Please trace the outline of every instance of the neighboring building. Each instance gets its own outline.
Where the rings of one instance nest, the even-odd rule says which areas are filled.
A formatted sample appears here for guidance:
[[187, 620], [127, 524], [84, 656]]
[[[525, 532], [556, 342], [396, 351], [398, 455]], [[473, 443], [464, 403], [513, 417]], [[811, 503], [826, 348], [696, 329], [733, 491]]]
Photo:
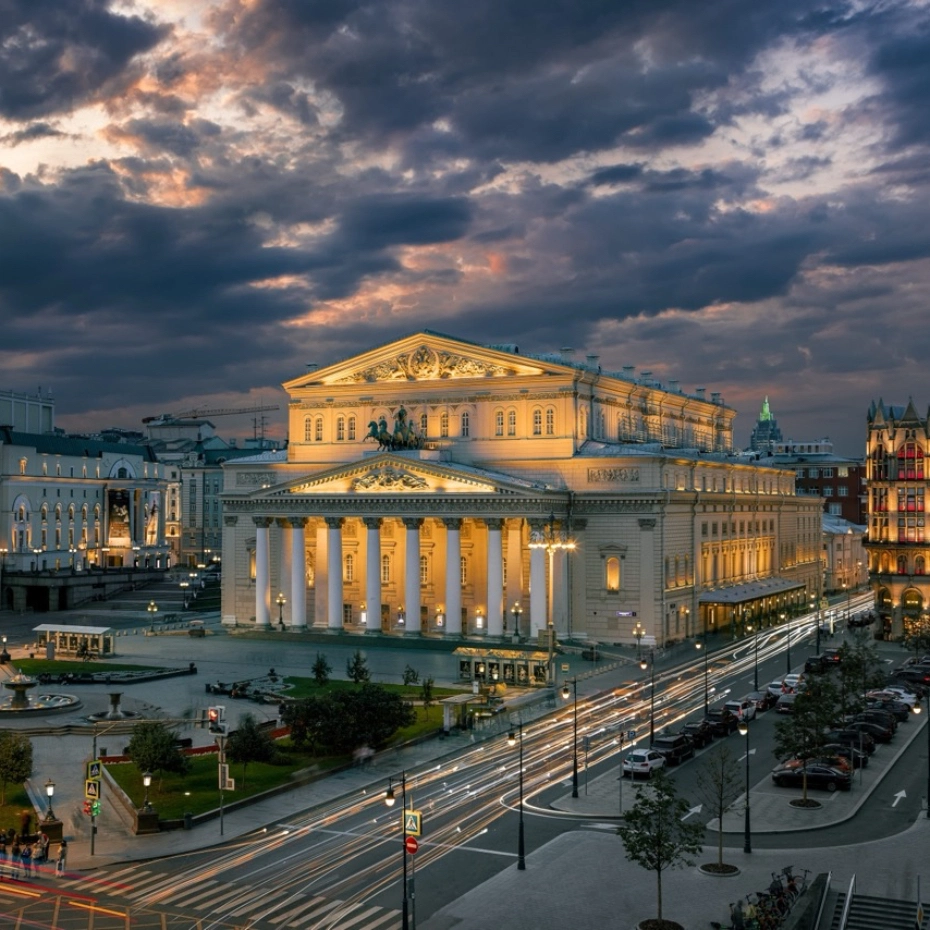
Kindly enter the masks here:
[[54, 400], [50, 392], [43, 397], [41, 387], [36, 395], [0, 390], [0, 427], [6, 427], [16, 432], [41, 434], [50, 433], [54, 430]]
[[[0, 556], [4, 572], [84, 571], [94, 566], [168, 568], [169, 559], [164, 537], [164, 481], [150, 448], [49, 434], [24, 433], [0, 427]], [[10, 604], [11, 591], [5, 587], [0, 603], [3, 607], [57, 609], [53, 604]]]
[[926, 529], [928, 476], [925, 465], [930, 438], [928, 419], [917, 413], [910, 399], [906, 407], [895, 407], [873, 402], [868, 413], [868, 432], [866, 449], [868, 526], [867, 543], [869, 577], [886, 638], [900, 638], [910, 625], [923, 623], [930, 603], [930, 577], [927, 573], [930, 550]]
[[758, 420], [752, 431], [750, 439], [750, 448], [754, 451], [769, 453], [773, 451], [775, 444], [782, 440], [782, 435], [776, 420], [771, 411], [767, 395], [763, 403]]
[[798, 442], [791, 440], [775, 444], [773, 453], [760, 459], [762, 463], [793, 470], [796, 477], [796, 488], [799, 495], [815, 496], [823, 499], [823, 509], [825, 513], [858, 525], [865, 524], [865, 467], [860, 459], [835, 455], [832, 442], [827, 438], [812, 442]]
[[[500, 638], [515, 631], [539, 643], [550, 623], [559, 636], [632, 644], [640, 631], [662, 644], [720, 628], [736, 636], [750, 620], [768, 621], [805, 604], [817, 588], [821, 530], [820, 501], [796, 496], [793, 473], [731, 457], [734, 412], [719, 399], [665, 388], [644, 373], [602, 371], [596, 355], [575, 363], [569, 353], [524, 356], [515, 345], [487, 347], [426, 331], [305, 374], [283, 385], [291, 397], [288, 450], [225, 463], [223, 622], [266, 627], [280, 616], [290, 627]], [[574, 541], [574, 551], [554, 548], [564, 540]]]
[[850, 594], [858, 590], [868, 582], [867, 555], [864, 544], [867, 526], [853, 524], [836, 516], [823, 514], [823, 549], [824, 593], [830, 594], [843, 593]]

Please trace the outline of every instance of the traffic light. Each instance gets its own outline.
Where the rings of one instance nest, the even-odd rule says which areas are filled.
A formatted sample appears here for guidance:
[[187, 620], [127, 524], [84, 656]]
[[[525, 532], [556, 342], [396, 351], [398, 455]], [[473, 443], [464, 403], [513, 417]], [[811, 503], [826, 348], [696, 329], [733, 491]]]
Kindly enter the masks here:
[[83, 803], [83, 813], [87, 815], [91, 815], [92, 811], [92, 805], [90, 800], [85, 800]]
[[208, 722], [210, 731], [215, 732], [218, 728], [220, 719], [219, 712], [219, 708], [215, 706], [208, 707]]
[[91, 813], [93, 817], [99, 816], [101, 808], [101, 803], [98, 799], [91, 802]]

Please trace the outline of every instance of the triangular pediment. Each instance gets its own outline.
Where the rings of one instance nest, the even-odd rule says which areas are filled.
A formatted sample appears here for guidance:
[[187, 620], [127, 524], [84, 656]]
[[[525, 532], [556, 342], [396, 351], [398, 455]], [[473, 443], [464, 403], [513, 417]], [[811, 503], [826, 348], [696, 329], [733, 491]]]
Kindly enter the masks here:
[[539, 490], [547, 490], [519, 479], [487, 473], [473, 468], [449, 463], [427, 462], [402, 455], [385, 453], [307, 477], [290, 481], [286, 484], [266, 489], [259, 493], [262, 497], [283, 498], [355, 494], [359, 495], [400, 494], [457, 495], [468, 494], [507, 496], [538, 496]]
[[427, 331], [423, 331], [307, 374], [284, 384], [284, 389], [289, 392], [312, 386], [502, 378], [541, 375], [547, 366], [514, 353], [485, 347]]

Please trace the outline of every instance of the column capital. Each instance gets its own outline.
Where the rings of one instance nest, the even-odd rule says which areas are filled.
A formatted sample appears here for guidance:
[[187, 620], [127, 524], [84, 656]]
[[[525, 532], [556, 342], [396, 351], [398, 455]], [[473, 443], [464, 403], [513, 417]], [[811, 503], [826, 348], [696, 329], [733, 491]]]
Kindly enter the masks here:
[[284, 521], [286, 525], [293, 529], [301, 529], [306, 527], [307, 523], [307, 518], [303, 517], [295, 517], [287, 517]]
[[224, 515], [224, 526], [236, 526], [238, 522], [238, 515]]
[[424, 522], [422, 518], [416, 517], [403, 517], [403, 524], [408, 530], [411, 529], [419, 530]]
[[269, 528], [274, 521], [272, 517], [256, 516], [252, 516], [252, 520], [255, 526], [259, 528]]
[[657, 519], [642, 518], [638, 520], [639, 527], [643, 530], [654, 530], [657, 524]]
[[492, 530], [502, 530], [504, 524], [504, 520], [499, 518], [484, 518], [483, 522], [485, 523], [489, 531]]
[[442, 521], [447, 530], [460, 530], [463, 522], [462, 518], [442, 518]]
[[328, 529], [341, 529], [343, 525], [344, 520], [340, 517], [325, 517], [325, 522]]
[[363, 522], [367, 529], [371, 530], [372, 529], [379, 530], [384, 522], [381, 517], [363, 517]]

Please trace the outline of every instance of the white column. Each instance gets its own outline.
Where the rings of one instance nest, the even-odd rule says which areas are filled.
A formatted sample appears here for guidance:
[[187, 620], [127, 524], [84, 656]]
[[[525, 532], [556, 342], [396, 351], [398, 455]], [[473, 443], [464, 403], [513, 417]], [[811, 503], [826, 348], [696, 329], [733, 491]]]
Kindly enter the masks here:
[[[546, 560], [547, 556], [546, 550], [542, 548], [530, 548], [530, 635], [533, 640], [537, 640], [539, 632], [545, 630], [547, 626]], [[541, 532], [541, 525], [531, 524], [531, 532]]]
[[512, 605], [523, 600], [522, 569], [522, 553], [523, 543], [521, 518], [507, 522], [507, 546], [506, 550], [507, 578], [505, 605]]
[[406, 529], [405, 536], [405, 589], [404, 593], [405, 603], [405, 633], [421, 633], [420, 561], [420, 528], [423, 519], [415, 518], [404, 518], [403, 522]]
[[304, 518], [289, 518], [291, 551], [291, 584], [290, 601], [291, 605], [290, 624], [292, 628], [301, 629], [306, 628], [306, 577], [307, 573], [306, 562], [305, 529], [306, 522]]
[[328, 531], [325, 524], [316, 526], [316, 546], [314, 568], [314, 616], [313, 625], [319, 627], [326, 627], [328, 617], [327, 609], [328, 599]]
[[446, 578], [445, 590], [446, 634], [458, 636], [462, 635], [461, 608], [461, 539], [460, 535], [461, 519], [457, 518], [449, 518], [443, 520], [446, 530]]
[[366, 632], [376, 633], [381, 631], [381, 564], [380, 530], [382, 523], [381, 518], [364, 518], [364, 523], [366, 527], [366, 588], [365, 592], [367, 616], [366, 623]]
[[342, 560], [342, 541], [341, 536], [342, 518], [336, 518], [326, 517], [328, 550], [327, 567], [327, 625], [330, 630], [341, 630], [343, 626], [343, 583]]
[[269, 529], [272, 519], [263, 517], [252, 517], [256, 527], [255, 561], [256, 577], [256, 591], [255, 620], [256, 626], [267, 627], [270, 621], [270, 592]]
[[487, 551], [487, 627], [489, 636], [502, 637], [504, 632], [503, 615], [503, 566], [502, 529], [503, 521], [499, 519], [489, 519], [485, 521], [488, 530]]

